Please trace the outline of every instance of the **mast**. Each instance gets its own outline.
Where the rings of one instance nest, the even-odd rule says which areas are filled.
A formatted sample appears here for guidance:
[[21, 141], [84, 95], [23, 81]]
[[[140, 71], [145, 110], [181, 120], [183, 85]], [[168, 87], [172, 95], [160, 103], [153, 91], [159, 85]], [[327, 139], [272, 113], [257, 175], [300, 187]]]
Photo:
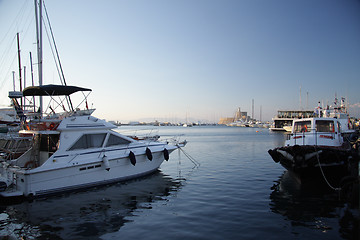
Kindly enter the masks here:
[[[25, 90], [26, 86], [26, 67], [25, 65], [23, 71], [24, 69], [24, 85], [23, 85]], [[21, 98], [23, 99], [23, 110], [25, 110], [26, 106], [26, 98], [25, 97]]]
[[[22, 73], [21, 64], [20, 48], [19, 37], [19, 33], [17, 33], [17, 40], [18, 52], [18, 56], [19, 72], [19, 77], [20, 87], [20, 91], [22, 91], [22, 76], [21, 71]], [[21, 98], [21, 109], [23, 106], [23, 98]]]
[[300, 88], [300, 94], [299, 99], [300, 97], [299, 102], [300, 106], [300, 110], [302, 110], [302, 105], [301, 92], [301, 85]]
[[13, 79], [13, 91], [15, 91], [16, 90], [15, 85], [15, 71], [12, 71]]
[[[30, 51], [30, 62], [31, 72], [32, 86], [34, 86], [34, 79], [33, 70], [32, 55]], [[34, 112], [36, 112], [36, 111], [35, 107], [36, 109], [35, 102], [35, 98], [33, 95], [33, 102]]]
[[254, 99], [252, 99], [252, 119], [254, 119]]
[[306, 105], [306, 110], [310, 109], [308, 107], [308, 97], [309, 93], [307, 92]]
[[[34, 0], [35, 8], [36, 28], [37, 44], [38, 64], [39, 83], [40, 87], [43, 83], [42, 60], [43, 62], [42, 49], [42, 0], [39, 0], [39, 6], [37, 6], [37, 0]], [[42, 117], [43, 105], [43, 101], [42, 96], [40, 96], [39, 103], [39, 111]], [[39, 7], [39, 11], [38, 10]]]

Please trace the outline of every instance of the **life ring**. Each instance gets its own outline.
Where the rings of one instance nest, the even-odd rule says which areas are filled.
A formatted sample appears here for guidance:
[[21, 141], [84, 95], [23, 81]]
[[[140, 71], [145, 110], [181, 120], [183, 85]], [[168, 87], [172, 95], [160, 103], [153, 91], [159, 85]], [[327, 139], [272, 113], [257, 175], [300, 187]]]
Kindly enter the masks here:
[[49, 128], [51, 130], [53, 130], [55, 128], [55, 124], [54, 123], [50, 123]]
[[165, 147], [163, 151], [164, 155], [164, 159], [167, 161], [169, 160], [169, 153], [167, 149]]
[[151, 150], [148, 148], [146, 148], [146, 155], [149, 160], [152, 161], [153, 158]]
[[135, 154], [131, 151], [130, 150], [129, 156], [131, 164], [134, 166], [136, 165], [136, 159]]

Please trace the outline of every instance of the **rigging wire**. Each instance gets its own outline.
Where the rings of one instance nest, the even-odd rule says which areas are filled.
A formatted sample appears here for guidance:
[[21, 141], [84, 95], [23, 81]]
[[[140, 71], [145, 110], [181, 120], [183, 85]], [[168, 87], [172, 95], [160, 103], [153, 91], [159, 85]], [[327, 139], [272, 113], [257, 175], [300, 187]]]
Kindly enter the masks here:
[[[52, 29], [50, 22], [49, 15], [48, 17], [47, 9], [45, 5], [45, 1], [43, 1], [43, 4], [49, 28], [52, 38], [53, 45], [56, 53], [55, 63], [56, 67], [58, 68], [58, 64], [60, 68], [60, 73], [58, 69], [60, 80], [63, 85], [67, 86], [67, 85], [64, 74], [57, 47]], [[67, 103], [69, 107], [72, 111], [74, 110], [72, 102], [70, 96], [66, 96]], [[48, 36], [48, 32], [46, 28], [46, 24], [44, 24], [46, 31], [46, 32]], [[51, 47], [51, 50], [54, 56], [54, 54], [53, 49]], [[51, 45], [50, 39], [49, 38], [50, 47]]]
[[[6, 71], [2, 80], [1, 82], [0, 80], [0, 85], [1, 89], [2, 89], [5, 83], [11, 75], [12, 69], [12, 67], [17, 57], [16, 54], [13, 54], [13, 57], [11, 61], [10, 60], [10, 65]], [[15, 46], [14, 47], [15, 50], [16, 42], [16, 37], [15, 35], [11, 43], [11, 46]], [[5, 62], [5, 58], [9, 58], [11, 56], [8, 56], [11, 48], [10, 46], [6, 54], [7, 56], [3, 58]], [[1, 63], [0, 62], [0, 67], [1, 69], [1, 66], [4, 66], [5, 69], [5, 64]], [[0, 77], [1, 76], [1, 72], [4, 71], [0, 69], [0, 73]]]
[[22, 7], [20, 9], [18, 13], [12, 22], [6, 33], [2, 39], [0, 41], [0, 45], [2, 45], [5, 40], [10, 33], [11, 29], [14, 29], [16, 24], [20, 18], [24, 13], [23, 13], [25, 10], [25, 5], [29, 2], [25, 1], [24, 2], [24, 3]]
[[[66, 86], [67, 85], [61, 63], [54, 36], [50, 22], [49, 15], [48, 17], [47, 9], [45, 5], [45, 3], [43, 0], [44, 11], [45, 11], [47, 23], [49, 27], [49, 30], [48, 29], [46, 24], [45, 23], [45, 19], [43, 19], [44, 25], [49, 42], [50, 46], [53, 56], [55, 63], [60, 79], [61, 83]], [[49, 32], [50, 30], [51, 37], [50, 39]]]
[[[26, 37], [34, 19], [31, 19], [32, 13], [31, 15], [31, 10], [29, 7], [28, 1], [25, 1], [14, 19], [10, 25], [6, 33], [2, 38], [0, 42], [0, 46], [3, 46], [3, 51], [0, 55], [0, 86], [3, 90], [3, 87], [6, 82], [10, 82], [9, 80], [11, 77], [11, 73], [13, 69], [18, 69], [14, 65], [15, 60], [17, 57], [17, 51], [15, 51], [16, 47], [16, 33], [22, 32], [21, 43], [23, 42]], [[10, 41], [9, 37], [10, 35], [14, 35], [13, 36]], [[5, 44], [5, 41], [8, 41], [8, 44]], [[20, 29], [19, 26], [23, 26]]]

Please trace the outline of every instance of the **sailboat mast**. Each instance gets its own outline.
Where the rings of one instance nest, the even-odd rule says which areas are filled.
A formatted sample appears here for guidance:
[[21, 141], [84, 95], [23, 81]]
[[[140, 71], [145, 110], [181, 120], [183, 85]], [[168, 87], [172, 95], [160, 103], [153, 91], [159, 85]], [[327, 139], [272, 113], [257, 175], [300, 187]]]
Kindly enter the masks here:
[[[24, 71], [24, 79], [23, 77], [24, 81], [24, 85], [23, 86], [25, 90], [26, 86], [26, 67], [25, 65], [23, 69]], [[27, 98], [23, 97], [23, 111], [26, 107], [26, 99]]]
[[251, 116], [253, 120], [254, 118], [254, 99], [252, 99], [252, 116]]
[[12, 71], [13, 79], [13, 91], [16, 91], [15, 82], [15, 71]]
[[[22, 76], [21, 72], [22, 74], [21, 63], [20, 49], [19, 34], [20, 33], [17, 33], [17, 40], [18, 52], [18, 56], [19, 72], [19, 77], [20, 87], [20, 91], [22, 91]], [[21, 109], [23, 106], [23, 98], [21, 98]]]
[[[37, 0], [34, 0], [35, 7], [36, 27], [37, 44], [38, 64], [39, 83], [40, 87], [43, 83], [43, 76], [42, 63], [43, 59], [42, 52], [42, 0], [39, 1], [39, 6], [38, 5]], [[43, 101], [42, 96], [40, 96], [39, 103], [39, 111], [42, 116], [43, 106]], [[39, 8], [39, 12], [38, 9], [38, 7]]]
[[[30, 60], [31, 72], [32, 86], [34, 86], [34, 79], [33, 70], [32, 55], [30, 51]], [[35, 105], [35, 98], [33, 95], [33, 109], [34, 107], [33, 111], [36, 112]]]

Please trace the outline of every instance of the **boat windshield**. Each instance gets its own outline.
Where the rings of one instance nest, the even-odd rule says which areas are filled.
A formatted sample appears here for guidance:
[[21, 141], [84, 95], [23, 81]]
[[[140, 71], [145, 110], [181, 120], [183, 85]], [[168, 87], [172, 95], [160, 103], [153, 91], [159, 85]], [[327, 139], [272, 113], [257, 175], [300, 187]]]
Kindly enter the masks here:
[[114, 146], [119, 145], [123, 145], [128, 144], [131, 142], [127, 140], [112, 134], [110, 134], [108, 141], [106, 145], [106, 147]]
[[316, 131], [319, 132], [335, 132], [334, 123], [333, 121], [329, 120], [316, 120]]
[[294, 127], [294, 132], [310, 132], [311, 130], [311, 121], [298, 121], [300, 122], [295, 122]]
[[69, 150], [87, 149], [90, 148], [98, 148], [102, 147], [104, 141], [106, 136], [106, 133], [99, 133], [95, 134], [85, 134], [79, 138], [79, 140], [75, 142], [75, 143]]

